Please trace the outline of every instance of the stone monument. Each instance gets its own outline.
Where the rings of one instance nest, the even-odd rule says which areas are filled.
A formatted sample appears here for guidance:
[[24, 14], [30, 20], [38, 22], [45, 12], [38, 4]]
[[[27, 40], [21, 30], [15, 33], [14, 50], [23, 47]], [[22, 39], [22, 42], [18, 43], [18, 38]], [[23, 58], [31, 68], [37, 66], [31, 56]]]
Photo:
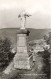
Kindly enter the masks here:
[[23, 69], [31, 69], [31, 68], [33, 64], [33, 57], [31, 52], [29, 52], [28, 38], [30, 32], [25, 28], [26, 17], [27, 17], [31, 16], [27, 14], [23, 11], [18, 17], [20, 17], [21, 22], [21, 26], [17, 33], [17, 52], [14, 58], [14, 68]]

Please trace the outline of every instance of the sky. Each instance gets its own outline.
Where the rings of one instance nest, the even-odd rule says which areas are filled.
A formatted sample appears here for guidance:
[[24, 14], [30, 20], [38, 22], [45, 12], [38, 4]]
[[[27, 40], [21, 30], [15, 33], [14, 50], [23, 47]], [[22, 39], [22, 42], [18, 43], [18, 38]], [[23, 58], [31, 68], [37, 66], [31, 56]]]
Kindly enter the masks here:
[[0, 28], [19, 28], [21, 26], [20, 23], [20, 19], [18, 17], [19, 13], [20, 14], [23, 9], [24, 11], [25, 9], [26, 13], [33, 15], [31, 16], [28, 18], [27, 17], [26, 24], [26, 28], [33, 28], [38, 29], [51, 28], [51, 0], [0, 0]]

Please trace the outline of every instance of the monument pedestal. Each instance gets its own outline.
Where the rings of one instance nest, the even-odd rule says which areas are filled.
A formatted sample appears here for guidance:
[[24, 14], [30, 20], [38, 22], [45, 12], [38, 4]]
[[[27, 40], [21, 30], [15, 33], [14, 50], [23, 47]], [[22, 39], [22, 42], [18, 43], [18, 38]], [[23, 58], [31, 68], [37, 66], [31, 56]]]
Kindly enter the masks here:
[[25, 30], [19, 30], [17, 34], [17, 52], [14, 58], [14, 68], [23, 69], [31, 69], [31, 68], [33, 64], [33, 57], [31, 53], [30, 51], [29, 53], [29, 47], [27, 43], [29, 34], [29, 31]]

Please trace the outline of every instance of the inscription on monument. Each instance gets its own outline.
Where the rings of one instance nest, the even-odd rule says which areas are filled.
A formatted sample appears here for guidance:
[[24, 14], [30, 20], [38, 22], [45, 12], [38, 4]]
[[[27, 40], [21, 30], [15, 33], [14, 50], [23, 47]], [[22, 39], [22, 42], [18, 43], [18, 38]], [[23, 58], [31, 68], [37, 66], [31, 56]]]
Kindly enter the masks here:
[[23, 37], [19, 36], [21, 37], [18, 37], [18, 40], [17, 45], [20, 46], [25, 46], [26, 42], [26, 38], [22, 36]]

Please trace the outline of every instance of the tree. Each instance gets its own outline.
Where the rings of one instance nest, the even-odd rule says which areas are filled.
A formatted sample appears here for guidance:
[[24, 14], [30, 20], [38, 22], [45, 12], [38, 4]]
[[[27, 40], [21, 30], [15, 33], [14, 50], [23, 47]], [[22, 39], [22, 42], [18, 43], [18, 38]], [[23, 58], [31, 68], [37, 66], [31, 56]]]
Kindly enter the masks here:
[[11, 43], [9, 39], [7, 38], [3, 39], [5, 40], [0, 39], [0, 64], [3, 65], [4, 64], [5, 65], [9, 63], [10, 59], [9, 60], [10, 57], [8, 56], [12, 53], [10, 52], [11, 48]]
[[47, 41], [45, 42], [51, 46], [51, 32], [49, 32], [47, 37], [47, 35], [44, 35], [44, 39]]

